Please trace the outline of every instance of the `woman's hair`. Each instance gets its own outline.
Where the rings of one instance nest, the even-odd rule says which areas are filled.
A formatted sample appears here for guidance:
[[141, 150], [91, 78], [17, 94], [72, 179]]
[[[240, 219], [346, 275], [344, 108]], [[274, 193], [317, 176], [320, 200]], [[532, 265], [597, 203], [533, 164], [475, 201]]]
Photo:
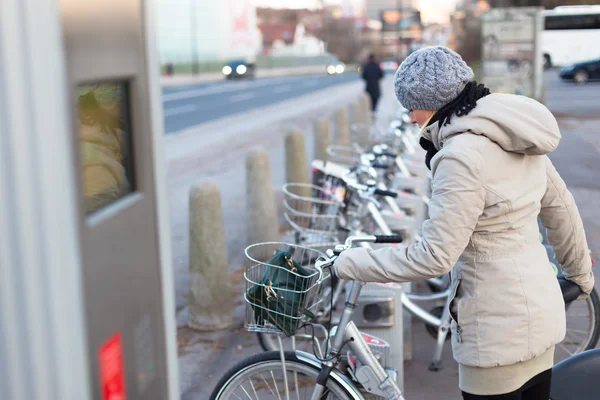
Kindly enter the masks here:
[[[439, 128], [450, 123], [453, 116], [461, 117], [470, 113], [476, 106], [477, 101], [491, 93], [489, 89], [482, 84], [479, 84], [475, 81], [470, 81], [465, 87], [461, 93], [453, 100], [436, 112], [430, 120], [428, 125], [438, 122]], [[432, 142], [422, 137], [420, 137], [420, 146], [427, 152], [425, 159], [426, 166], [431, 170], [430, 161], [437, 152]]]

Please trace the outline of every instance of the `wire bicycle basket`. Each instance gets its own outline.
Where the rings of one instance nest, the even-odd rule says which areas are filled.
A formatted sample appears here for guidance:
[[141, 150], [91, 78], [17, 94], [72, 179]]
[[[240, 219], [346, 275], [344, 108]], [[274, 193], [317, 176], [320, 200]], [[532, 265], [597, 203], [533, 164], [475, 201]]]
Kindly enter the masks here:
[[283, 186], [282, 190], [284, 194], [284, 217], [292, 229], [299, 234], [297, 236], [299, 243], [312, 247], [331, 247], [337, 243], [337, 236], [339, 229], [340, 218], [344, 203], [336, 198], [335, 194], [325, 188], [311, 184], [289, 183]]
[[257, 332], [283, 334], [289, 336], [293, 335], [310, 320], [316, 317], [322, 299], [321, 294], [324, 284], [330, 277], [330, 270], [322, 270], [315, 268], [315, 263], [318, 258], [326, 258], [325, 254], [320, 251], [301, 246], [278, 242], [257, 243], [247, 247], [245, 251], [246, 270], [244, 274], [246, 285], [244, 296], [246, 303], [246, 318], [245, 325], [248, 331]]
[[326, 150], [330, 160], [347, 166], [352, 166], [360, 162], [360, 157], [363, 153], [363, 150], [359, 146], [330, 145]]

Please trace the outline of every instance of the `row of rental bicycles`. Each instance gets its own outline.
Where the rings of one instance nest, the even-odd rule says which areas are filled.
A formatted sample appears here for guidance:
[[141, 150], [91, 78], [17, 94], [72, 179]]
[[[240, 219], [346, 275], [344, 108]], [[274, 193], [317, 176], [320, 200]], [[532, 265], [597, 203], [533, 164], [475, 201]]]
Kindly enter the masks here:
[[[420, 240], [419, 229], [427, 214], [430, 186], [430, 175], [423, 162], [424, 154], [419, 150], [417, 133], [411, 125], [406, 110], [400, 110], [382, 129], [371, 125], [353, 125], [355, 143], [349, 147], [334, 145], [327, 147], [328, 159], [312, 161], [312, 184], [288, 183], [283, 186], [283, 215], [289, 229], [283, 242], [259, 243], [246, 247], [246, 287], [243, 294], [246, 304], [246, 329], [256, 333], [264, 352], [246, 359], [231, 368], [218, 382], [210, 399], [278, 400], [381, 399], [403, 399], [402, 378], [389, 357], [391, 343], [359, 330], [356, 323], [362, 292], [374, 284], [337, 279], [330, 270], [341, 251], [357, 246], [370, 248], [404, 245]], [[555, 270], [564, 296], [567, 318], [567, 335], [556, 349], [551, 400], [583, 400], [600, 398], [600, 349], [595, 350], [600, 334], [600, 300], [595, 289], [586, 300], [578, 301], [579, 288], [562, 277], [559, 266], [540, 226], [540, 241], [545, 244], [550, 261], [549, 267]], [[444, 346], [451, 336], [450, 326], [453, 316], [450, 278], [446, 275], [403, 288], [399, 297], [403, 311], [424, 324], [427, 332], [432, 336], [432, 358], [429, 369], [433, 372], [440, 370]]]

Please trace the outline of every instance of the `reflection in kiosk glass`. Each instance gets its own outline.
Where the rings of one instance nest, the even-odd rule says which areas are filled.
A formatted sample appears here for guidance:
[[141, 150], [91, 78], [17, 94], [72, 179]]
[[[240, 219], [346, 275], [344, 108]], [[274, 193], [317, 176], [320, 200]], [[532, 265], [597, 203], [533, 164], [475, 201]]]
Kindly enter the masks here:
[[127, 85], [123, 83], [117, 83], [82, 85], [78, 87], [78, 131], [81, 155], [82, 183], [86, 214], [92, 212], [132, 192], [134, 188], [130, 123], [129, 118]]

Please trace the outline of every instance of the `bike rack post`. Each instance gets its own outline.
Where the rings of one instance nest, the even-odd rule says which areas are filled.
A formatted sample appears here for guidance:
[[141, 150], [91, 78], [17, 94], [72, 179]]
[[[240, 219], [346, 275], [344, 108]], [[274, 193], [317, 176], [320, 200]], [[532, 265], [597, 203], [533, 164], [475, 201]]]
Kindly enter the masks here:
[[231, 326], [233, 305], [228, 274], [228, 262], [221, 203], [221, 198], [218, 186], [213, 182], [207, 181], [194, 186], [190, 192], [189, 206], [190, 210], [189, 225], [190, 232], [189, 273], [189, 303], [188, 326], [196, 330], [205, 331], [221, 330]]

